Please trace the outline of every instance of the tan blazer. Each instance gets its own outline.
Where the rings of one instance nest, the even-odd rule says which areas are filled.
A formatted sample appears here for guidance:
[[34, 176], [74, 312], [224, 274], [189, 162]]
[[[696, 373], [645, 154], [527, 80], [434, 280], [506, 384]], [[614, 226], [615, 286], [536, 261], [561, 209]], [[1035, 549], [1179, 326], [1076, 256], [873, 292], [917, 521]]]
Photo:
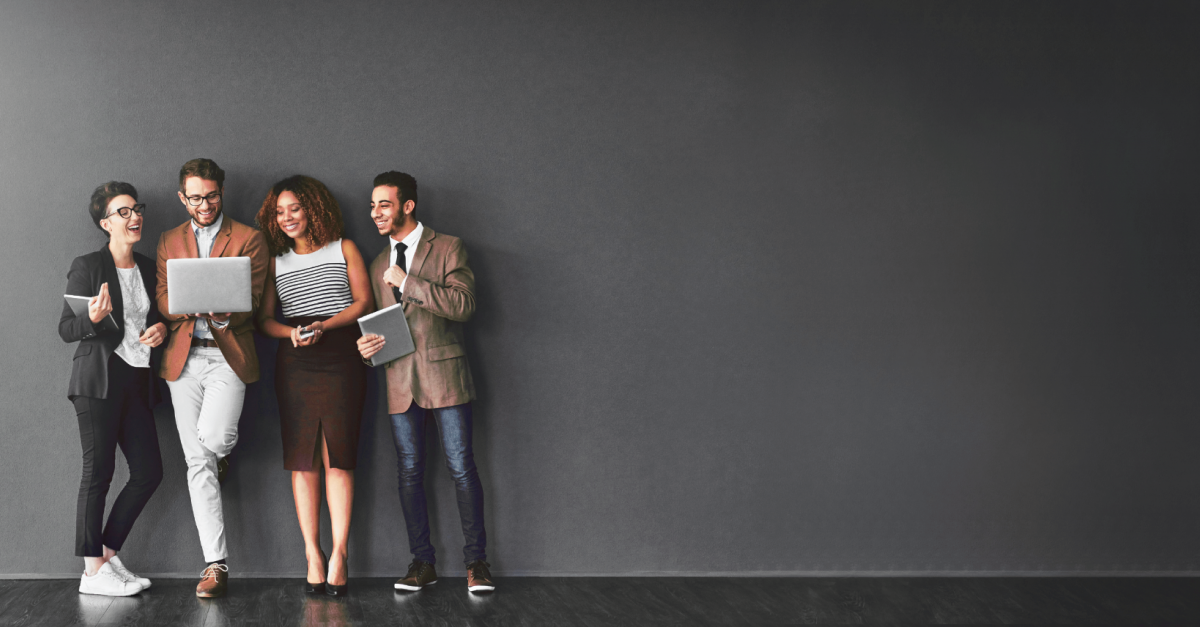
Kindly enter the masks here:
[[[196, 318], [168, 313], [168, 291], [166, 269], [166, 260], [174, 258], [195, 258], [199, 256], [195, 237], [190, 220], [182, 225], [163, 233], [159, 240], [157, 250], [157, 307], [170, 332], [160, 369], [160, 376], [167, 381], [178, 380], [188, 355]], [[219, 231], [213, 242], [210, 257], [231, 257], [246, 256], [251, 258], [252, 304], [255, 311], [260, 306], [269, 259], [268, 250], [262, 235], [258, 230], [234, 220], [225, 214]], [[259, 379], [259, 365], [253, 338], [255, 312], [232, 313], [229, 325], [222, 329], [210, 324], [212, 334], [229, 365], [243, 382], [249, 384]]]
[[[467, 253], [460, 238], [436, 233], [426, 225], [415, 251], [403, 294], [403, 307], [417, 351], [385, 365], [389, 414], [405, 412], [414, 400], [423, 408], [441, 408], [465, 403], [476, 398], [473, 380], [465, 352], [462, 325], [475, 311], [474, 276], [468, 265]], [[370, 276], [376, 302], [382, 308], [397, 304], [391, 287], [383, 282], [383, 274], [389, 266], [392, 242], [389, 238], [388, 247], [371, 263]]]

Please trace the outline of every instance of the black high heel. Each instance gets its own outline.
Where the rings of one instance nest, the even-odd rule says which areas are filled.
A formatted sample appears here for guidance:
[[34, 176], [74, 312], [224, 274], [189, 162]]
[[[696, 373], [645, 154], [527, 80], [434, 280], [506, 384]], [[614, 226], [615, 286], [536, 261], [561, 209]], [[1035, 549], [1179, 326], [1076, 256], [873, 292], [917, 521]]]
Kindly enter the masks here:
[[[314, 583], [308, 582], [306, 577], [304, 593], [309, 594], [323, 594], [327, 592], [327, 583], [325, 582]], [[328, 560], [323, 551], [321, 552], [322, 558], [322, 564], [327, 567]], [[322, 570], [327, 570], [327, 568], [323, 568]]]
[[[343, 597], [348, 595], [348, 556], [344, 561], [344, 568], [346, 572], [346, 583], [341, 585], [335, 585], [327, 582], [325, 586], [325, 593], [330, 596], [337, 597]], [[326, 575], [328, 581], [328, 571]]]

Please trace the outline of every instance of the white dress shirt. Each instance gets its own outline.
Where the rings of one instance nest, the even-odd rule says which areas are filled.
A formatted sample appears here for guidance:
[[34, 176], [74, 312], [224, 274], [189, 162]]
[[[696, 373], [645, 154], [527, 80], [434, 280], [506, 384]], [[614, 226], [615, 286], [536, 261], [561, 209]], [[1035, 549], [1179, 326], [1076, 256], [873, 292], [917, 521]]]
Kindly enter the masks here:
[[[201, 227], [193, 220], [191, 224], [193, 232], [197, 242], [197, 247], [200, 258], [209, 258], [213, 244], [223, 222], [223, 214], [219, 214], [217, 220], [209, 226]], [[194, 328], [194, 337], [210, 340], [214, 339], [207, 318], [198, 316]], [[219, 328], [224, 328], [228, 323], [224, 324], [213, 322]]]
[[[411, 268], [411, 264], [415, 254], [415, 250], [423, 232], [423, 225], [419, 220], [417, 226], [403, 239], [398, 241], [406, 245], [405, 258], [403, 268], [406, 273], [406, 276], [399, 287], [400, 291], [404, 292], [404, 286], [407, 282], [407, 274]], [[390, 255], [391, 265], [399, 265], [397, 261], [397, 253], [394, 238], [389, 238], [392, 249]]]

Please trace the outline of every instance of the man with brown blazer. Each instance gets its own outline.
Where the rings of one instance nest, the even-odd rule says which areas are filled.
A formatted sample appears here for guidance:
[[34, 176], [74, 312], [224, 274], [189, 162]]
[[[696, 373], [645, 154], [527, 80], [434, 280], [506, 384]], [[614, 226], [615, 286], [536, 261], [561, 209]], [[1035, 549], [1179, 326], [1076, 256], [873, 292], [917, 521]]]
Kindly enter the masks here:
[[157, 306], [170, 331], [159, 372], [171, 391], [177, 427], [188, 469], [187, 477], [191, 503], [206, 563], [196, 594], [201, 597], [219, 597], [225, 593], [228, 572], [220, 484], [228, 467], [227, 457], [237, 441], [239, 423], [246, 385], [259, 379], [259, 367], [253, 339], [254, 312], [200, 315], [181, 315], [168, 313], [167, 259], [247, 256], [251, 259], [252, 303], [255, 310], [260, 304], [269, 259], [265, 240], [259, 231], [222, 214], [224, 171], [211, 159], [193, 159], [182, 166], [179, 176], [179, 197], [192, 219], [162, 234], [157, 247]]
[[[425, 418], [432, 412], [455, 487], [464, 540], [464, 559], [468, 574], [468, 589], [475, 593], [495, 590], [486, 560], [486, 534], [484, 524], [483, 491], [472, 453], [472, 406], [475, 390], [465, 351], [462, 324], [475, 312], [474, 277], [461, 239], [433, 231], [416, 220], [417, 182], [408, 174], [391, 171], [375, 177], [370, 213], [381, 235], [389, 236], [389, 246], [373, 261], [369, 271], [376, 301], [382, 309], [401, 302], [417, 351], [384, 365], [388, 402], [399, 469], [399, 493], [413, 559], [406, 576], [394, 583], [396, 590], [417, 590], [436, 582], [435, 553], [430, 538], [427, 507], [423, 483], [425, 460]], [[357, 342], [364, 360], [378, 352], [387, 339], [370, 333]]]

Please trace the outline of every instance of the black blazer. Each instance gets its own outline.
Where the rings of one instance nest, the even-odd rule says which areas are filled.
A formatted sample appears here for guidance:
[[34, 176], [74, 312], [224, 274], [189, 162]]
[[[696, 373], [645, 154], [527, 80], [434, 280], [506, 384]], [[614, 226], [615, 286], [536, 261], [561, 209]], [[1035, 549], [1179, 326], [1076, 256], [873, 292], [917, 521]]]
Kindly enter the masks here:
[[[114, 331], [97, 328], [87, 316], [76, 316], [68, 304], [64, 302], [59, 324], [59, 333], [64, 342], [80, 342], [74, 356], [67, 398], [84, 396], [102, 399], [106, 398], [108, 383], [107, 361], [122, 341], [125, 326], [121, 288], [114, 261], [110, 248], [106, 245], [98, 251], [77, 257], [72, 261], [65, 294], [90, 297], [99, 294], [101, 284], [107, 282], [113, 308], [112, 315], [120, 330]], [[159, 313], [155, 305], [156, 279], [157, 274], [154, 261], [134, 251], [133, 256], [151, 305], [146, 320], [146, 329], [159, 322]], [[152, 409], [161, 400], [155, 379], [161, 355], [161, 346], [152, 349], [147, 375], [149, 379], [149, 405]]]

